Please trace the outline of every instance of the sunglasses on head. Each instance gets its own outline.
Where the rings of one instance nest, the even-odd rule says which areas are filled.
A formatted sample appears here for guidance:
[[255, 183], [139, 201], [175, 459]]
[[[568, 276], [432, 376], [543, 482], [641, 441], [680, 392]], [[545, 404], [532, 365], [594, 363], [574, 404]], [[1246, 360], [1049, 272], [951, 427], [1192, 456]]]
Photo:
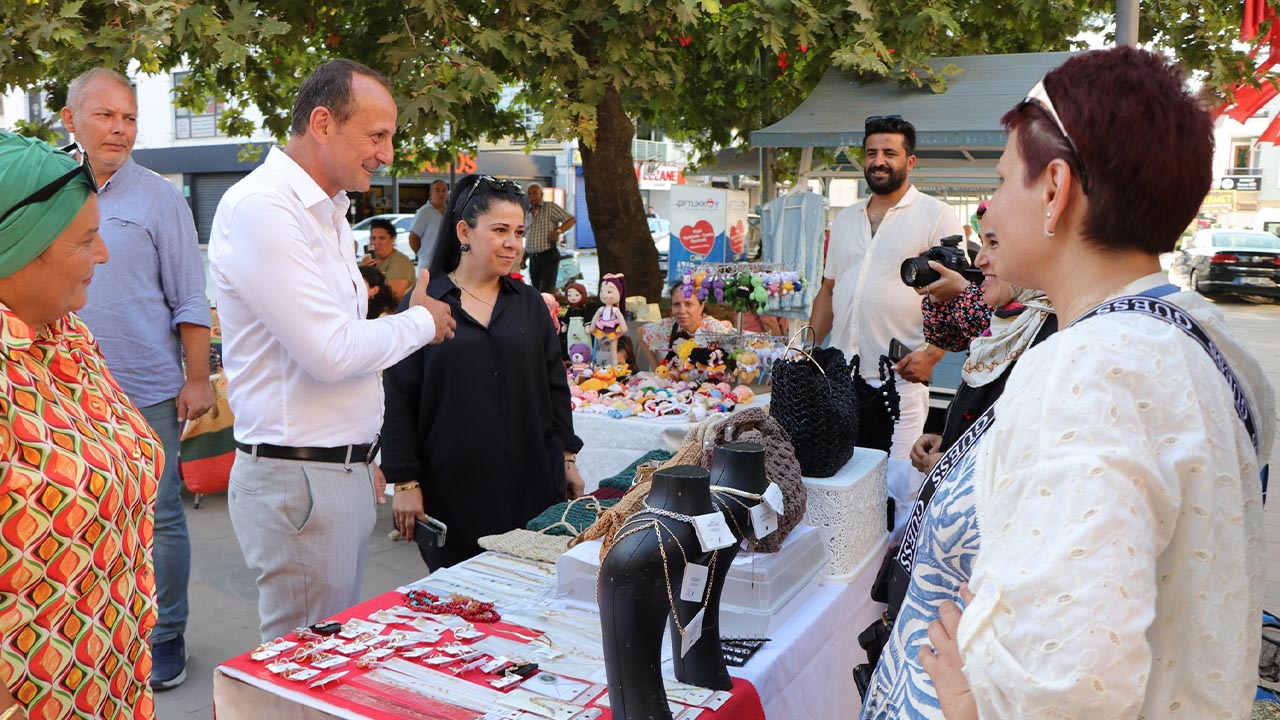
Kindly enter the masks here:
[[864, 129], [871, 126], [873, 124], [881, 121], [888, 120], [903, 121], [903, 117], [898, 114], [891, 114], [887, 115], [875, 115], [867, 117], [864, 122]]
[[476, 180], [460, 203], [455, 206], [455, 212], [461, 212], [468, 204], [474, 195], [476, 189], [483, 183], [492, 190], [496, 192], [506, 192], [513, 189], [516, 195], [524, 195], [524, 190], [519, 184], [513, 181], [495, 178], [488, 175], [479, 175]]
[[87, 179], [94, 193], [98, 192], [98, 186], [86, 153], [80, 143], [72, 143], [59, 149], [78, 160], [78, 166], [32, 193], [0, 215], [0, 223], [22, 208], [30, 205], [44, 202], [52, 198], [55, 194], [79, 175], [83, 173]]
[[1035, 85], [1024, 99], [1016, 106], [1019, 113], [1029, 105], [1034, 105], [1044, 112], [1053, 122], [1064, 138], [1079, 168], [1080, 182], [1083, 194], [1088, 195], [1088, 180], [1083, 158], [1071, 137], [1068, 133], [1041, 80]]

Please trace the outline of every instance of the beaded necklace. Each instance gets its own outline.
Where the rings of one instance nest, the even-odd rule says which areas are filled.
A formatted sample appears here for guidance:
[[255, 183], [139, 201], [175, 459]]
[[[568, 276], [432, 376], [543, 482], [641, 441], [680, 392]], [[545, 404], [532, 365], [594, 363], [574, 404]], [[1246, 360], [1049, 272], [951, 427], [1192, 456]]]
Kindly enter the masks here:
[[483, 602], [464, 595], [453, 595], [446, 601], [431, 593], [420, 589], [410, 589], [405, 593], [407, 606], [432, 614], [449, 614], [461, 617], [469, 622], [492, 623], [497, 622], [501, 619], [492, 602]]

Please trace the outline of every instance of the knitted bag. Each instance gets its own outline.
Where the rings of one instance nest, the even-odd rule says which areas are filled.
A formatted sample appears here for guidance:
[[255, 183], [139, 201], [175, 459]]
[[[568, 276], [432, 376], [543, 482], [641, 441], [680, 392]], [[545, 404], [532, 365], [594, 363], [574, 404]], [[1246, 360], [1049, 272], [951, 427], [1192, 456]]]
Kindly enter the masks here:
[[848, 463], [858, 442], [859, 404], [849, 366], [840, 350], [836, 348], [816, 348], [811, 353], [800, 351], [800, 357], [777, 359], [772, 367], [771, 412], [789, 435], [804, 476], [819, 478], [831, 477]]
[[643, 509], [643, 501], [647, 497], [653, 472], [661, 468], [690, 464], [709, 467], [713, 446], [735, 441], [754, 442], [765, 447], [767, 478], [780, 486], [784, 496], [784, 513], [778, 518], [779, 528], [763, 540], [752, 543], [753, 549], [760, 552], [777, 552], [786, 536], [800, 523], [806, 510], [807, 494], [801, 479], [800, 467], [785, 431], [765, 408], [751, 407], [734, 413], [714, 416], [690, 429], [676, 455], [661, 465], [642, 465], [637, 471], [637, 482], [618, 503], [601, 514], [599, 519], [571, 542], [571, 546], [588, 540], [603, 539], [600, 556], [602, 560], [612, 543], [616, 532], [629, 517]]

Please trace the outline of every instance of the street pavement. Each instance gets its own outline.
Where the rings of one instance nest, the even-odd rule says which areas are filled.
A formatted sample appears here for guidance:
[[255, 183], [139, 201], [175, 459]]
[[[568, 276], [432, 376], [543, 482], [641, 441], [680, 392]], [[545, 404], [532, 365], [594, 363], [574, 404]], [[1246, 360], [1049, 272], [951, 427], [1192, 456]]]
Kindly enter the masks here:
[[[193, 552], [190, 597], [191, 610], [186, 639], [191, 658], [186, 683], [176, 689], [156, 694], [157, 716], [162, 720], [212, 718], [212, 671], [218, 663], [258, 645], [256, 589], [231, 528], [224, 494], [204, 497], [198, 509], [192, 508], [188, 497], [188, 516]], [[425, 568], [414, 545], [389, 541], [388, 536], [393, 527], [389, 504], [378, 508], [378, 521], [371, 542], [361, 596], [364, 600], [423, 576]], [[1280, 305], [1224, 300], [1218, 302], [1226, 315], [1229, 327], [1259, 358], [1274, 386], [1280, 386]], [[1273, 500], [1266, 511], [1267, 558], [1266, 608], [1280, 612], [1280, 500]], [[593, 255], [579, 259], [593, 277], [597, 275]]]

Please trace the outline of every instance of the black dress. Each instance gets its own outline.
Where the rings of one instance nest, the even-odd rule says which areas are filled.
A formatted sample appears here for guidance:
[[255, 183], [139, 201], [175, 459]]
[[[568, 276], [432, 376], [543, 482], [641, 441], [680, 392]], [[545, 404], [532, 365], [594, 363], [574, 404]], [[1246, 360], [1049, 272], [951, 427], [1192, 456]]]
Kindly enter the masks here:
[[446, 546], [427, 562], [434, 568], [451, 565], [479, 553], [478, 538], [519, 528], [548, 507], [566, 498], [563, 451], [577, 452], [583, 444], [573, 432], [570, 396], [558, 342], [545, 301], [535, 289], [504, 276], [500, 280], [500, 291], [487, 329], [462, 310], [459, 288], [443, 273], [431, 278], [427, 294], [450, 305], [457, 325], [454, 338], [419, 350], [384, 372], [385, 409], [382, 433], [382, 468], [389, 483], [420, 481], [426, 513], [448, 525]]

